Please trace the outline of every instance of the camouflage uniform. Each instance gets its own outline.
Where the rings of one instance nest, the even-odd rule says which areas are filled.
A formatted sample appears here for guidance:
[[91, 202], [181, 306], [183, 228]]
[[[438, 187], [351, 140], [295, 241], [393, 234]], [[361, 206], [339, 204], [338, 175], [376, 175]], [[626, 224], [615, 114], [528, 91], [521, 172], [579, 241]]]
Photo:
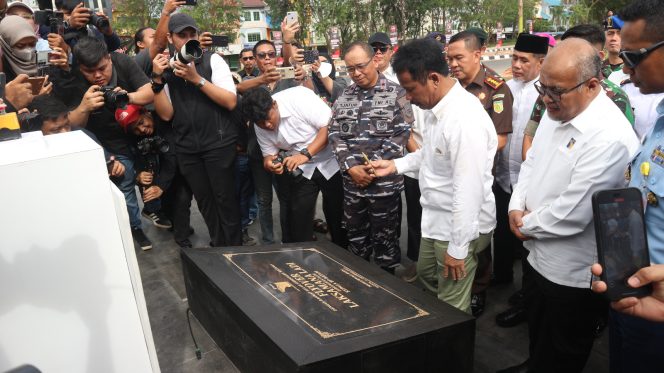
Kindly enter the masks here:
[[361, 188], [354, 184], [347, 171], [351, 168], [365, 163], [362, 153], [372, 160], [402, 158], [409, 137], [410, 125], [413, 121], [412, 109], [403, 89], [380, 74], [376, 86], [366, 90], [354, 84], [345, 89], [332, 108], [333, 114], [329, 126], [329, 140], [340, 166], [343, 175], [344, 195], [344, 222], [348, 233], [349, 249], [355, 254], [368, 260], [375, 251], [374, 261], [384, 268], [393, 268], [400, 263], [400, 250], [398, 242], [398, 212], [401, 192], [403, 187], [403, 175], [393, 175], [377, 179], [365, 189]]
[[[622, 89], [606, 78], [600, 81], [600, 84], [605, 91], [607, 96], [614, 102], [623, 113], [630, 123], [634, 126], [634, 113], [628, 97]], [[540, 95], [536, 102], [527, 125], [524, 131], [525, 135], [534, 137], [538, 126], [546, 110], [542, 97]]]
[[603, 76], [607, 78], [614, 72], [618, 71], [622, 71], [623, 63], [617, 64], [618, 65], [613, 65], [609, 64], [609, 60], [607, 58], [604, 62], [603, 60], [601, 71]]

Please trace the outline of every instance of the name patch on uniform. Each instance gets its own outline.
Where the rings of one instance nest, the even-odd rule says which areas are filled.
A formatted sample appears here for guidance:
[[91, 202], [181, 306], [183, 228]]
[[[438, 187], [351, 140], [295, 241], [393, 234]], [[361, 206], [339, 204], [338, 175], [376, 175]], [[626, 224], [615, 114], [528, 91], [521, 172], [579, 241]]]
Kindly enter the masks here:
[[506, 96], [503, 94], [497, 94], [493, 96], [492, 95], [493, 100], [503, 99]]
[[576, 142], [577, 141], [573, 138], [571, 138], [567, 144], [567, 146], [566, 144], [567, 149], [572, 149]]
[[498, 114], [502, 113], [504, 109], [503, 100], [493, 101], [493, 111]]
[[662, 167], [664, 167], [664, 150], [662, 146], [663, 145], [658, 145], [653, 151], [650, 158], [652, 162]]

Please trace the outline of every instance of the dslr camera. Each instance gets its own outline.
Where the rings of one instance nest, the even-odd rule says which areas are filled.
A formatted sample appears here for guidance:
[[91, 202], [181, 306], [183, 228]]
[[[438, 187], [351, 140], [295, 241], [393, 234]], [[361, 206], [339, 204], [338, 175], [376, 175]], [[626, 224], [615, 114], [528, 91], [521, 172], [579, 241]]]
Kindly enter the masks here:
[[175, 61], [179, 61], [184, 64], [187, 64], [193, 61], [199, 60], [202, 56], [203, 52], [200, 46], [200, 41], [192, 39], [188, 41], [183, 45], [181, 49], [175, 52], [174, 56], [170, 59], [169, 64], [170, 68], [174, 68]]
[[105, 33], [110, 29], [110, 23], [108, 19], [99, 16], [92, 11], [90, 13], [90, 17], [88, 23], [88, 25], [92, 25], [96, 27], [100, 32]]
[[163, 138], [159, 136], [151, 136], [141, 140], [137, 143], [137, 147], [141, 154], [141, 155], [145, 156], [151, 154], [163, 154], [168, 152], [170, 148], [169, 142]]
[[[295, 154], [299, 154], [299, 152], [291, 152], [284, 150], [280, 150], [277, 155], [277, 157], [271, 162], [274, 164], [283, 163], [284, 159]], [[293, 177], [297, 177], [301, 175], [302, 175], [303, 171], [299, 168], [295, 168], [294, 170], [290, 172], [285, 168], [284, 167], [284, 171], [291, 174]]]
[[48, 26], [51, 33], [62, 35], [64, 34], [64, 16], [63, 12], [59, 11], [54, 11], [51, 9], [46, 9], [42, 10], [38, 10], [34, 12], [35, 23], [42, 26]]
[[129, 104], [129, 100], [128, 93], [124, 92], [117, 92], [113, 90], [117, 87], [111, 86], [103, 86], [97, 90], [103, 92], [104, 101], [107, 108], [111, 110], [115, 110], [119, 108], [126, 108], [126, 105]]

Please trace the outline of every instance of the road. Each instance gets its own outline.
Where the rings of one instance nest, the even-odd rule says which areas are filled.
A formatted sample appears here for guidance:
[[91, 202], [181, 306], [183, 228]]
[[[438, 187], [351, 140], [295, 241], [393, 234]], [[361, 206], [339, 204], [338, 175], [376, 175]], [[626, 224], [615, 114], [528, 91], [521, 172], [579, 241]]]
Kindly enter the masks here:
[[503, 60], [498, 60], [484, 61], [483, 63], [488, 67], [492, 69], [498, 73], [501, 74], [508, 68], [510, 67], [511, 60], [509, 59], [501, 59]]

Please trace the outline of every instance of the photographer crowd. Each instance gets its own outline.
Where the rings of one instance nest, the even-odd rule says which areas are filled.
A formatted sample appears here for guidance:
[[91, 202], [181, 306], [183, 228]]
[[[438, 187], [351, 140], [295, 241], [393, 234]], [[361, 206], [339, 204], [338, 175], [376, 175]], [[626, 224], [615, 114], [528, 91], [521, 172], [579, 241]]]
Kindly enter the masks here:
[[[519, 255], [522, 262], [522, 289], [510, 297], [511, 308], [497, 315], [496, 324], [505, 328], [528, 322], [529, 359], [500, 372], [582, 372], [597, 334], [609, 323], [611, 372], [648, 372], [661, 370], [658, 355], [664, 345], [664, 202], [664, 73], [664, 4], [658, 0], [637, 0], [599, 26], [590, 24], [572, 26], [553, 47], [554, 39], [523, 33], [517, 38], [511, 62], [512, 79], [508, 81], [482, 63], [488, 34], [477, 28], [462, 31], [447, 40], [438, 32], [407, 42], [397, 50], [385, 32], [348, 44], [341, 56], [349, 79], [340, 78], [331, 57], [298, 45], [299, 23], [286, 18], [282, 24], [283, 64], [272, 40], [261, 40], [240, 52], [241, 69], [234, 74], [223, 56], [214, 52], [214, 35], [201, 29], [191, 16], [177, 11], [186, 1], [165, 0], [157, 27], [137, 30], [133, 37], [133, 56], [115, 51], [122, 45], [108, 17], [74, 0], [40, 2], [40, 10], [1, 0], [0, 67], [4, 75], [3, 113], [17, 112], [22, 131], [40, 131], [46, 136], [80, 129], [103, 147], [109, 178], [124, 193], [133, 238], [143, 251], [153, 247], [142, 228], [144, 221], [171, 232], [178, 246], [191, 249], [190, 207], [194, 198], [208, 230], [211, 247], [315, 241], [314, 231], [329, 233], [332, 242], [393, 274], [401, 264], [402, 193], [407, 204], [408, 256], [413, 263], [400, 276], [410, 282], [417, 280], [441, 300], [477, 317], [485, 310], [490, 285], [514, 282], [513, 263]], [[652, 291], [643, 298], [628, 297], [609, 304], [598, 295], [614, 285], [595, 278], [607, 270], [598, 264], [591, 196], [598, 190], [637, 187], [643, 198], [650, 266], [640, 270], [627, 281], [634, 288], [652, 283]], [[274, 194], [279, 202], [280, 237], [275, 237], [272, 206]], [[260, 238], [250, 237], [248, 227], [255, 220], [260, 224]], [[320, 192], [325, 222], [316, 218], [316, 203]]]

